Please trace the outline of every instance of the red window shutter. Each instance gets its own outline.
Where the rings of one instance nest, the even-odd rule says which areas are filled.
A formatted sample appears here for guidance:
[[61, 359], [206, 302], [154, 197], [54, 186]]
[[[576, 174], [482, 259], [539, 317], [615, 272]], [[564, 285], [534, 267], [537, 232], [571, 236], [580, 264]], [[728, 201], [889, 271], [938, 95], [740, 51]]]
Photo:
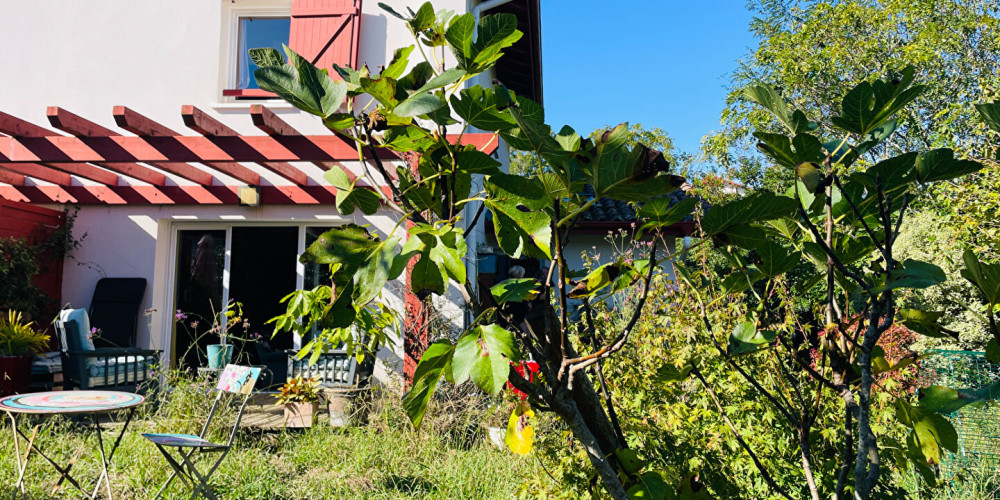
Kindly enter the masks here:
[[318, 67], [330, 69], [334, 63], [340, 66], [357, 68], [361, 14], [361, 0], [294, 0], [292, 5], [289, 41], [289, 47]]

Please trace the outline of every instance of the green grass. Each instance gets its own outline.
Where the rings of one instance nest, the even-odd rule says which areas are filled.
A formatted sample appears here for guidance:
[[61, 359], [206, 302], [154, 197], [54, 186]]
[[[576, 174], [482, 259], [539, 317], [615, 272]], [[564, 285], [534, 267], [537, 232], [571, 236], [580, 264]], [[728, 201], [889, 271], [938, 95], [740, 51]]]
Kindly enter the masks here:
[[[350, 498], [380, 499], [403, 498], [511, 498], [517, 496], [517, 488], [528, 478], [541, 473], [534, 458], [521, 458], [487, 443], [480, 422], [490, 419], [482, 402], [477, 408], [440, 407], [420, 432], [412, 431], [396, 397], [386, 396], [372, 404], [365, 423], [338, 430], [324, 423], [305, 431], [240, 431], [235, 448], [210, 480], [220, 498], [263, 499]], [[204, 415], [210, 396], [204, 395], [205, 406], [192, 405], [197, 391], [179, 391], [174, 399], [130, 426], [113, 460], [112, 485], [115, 498], [151, 498], [170, 474], [170, 469], [153, 445], [139, 435], [145, 431], [191, 431]], [[37, 439], [40, 448], [63, 463], [82, 445], [87, 448], [72, 470], [87, 484], [94, 484], [100, 467], [96, 452], [96, 439], [67, 420], [55, 418], [45, 421]], [[58, 475], [41, 457], [33, 456], [27, 470], [28, 498], [47, 498]], [[0, 494], [12, 495], [16, 474], [9, 419], [0, 429]], [[176, 479], [166, 498], [187, 498], [188, 493]], [[80, 493], [67, 484], [63, 496], [78, 497]], [[198, 462], [201, 470], [208, 467], [210, 454]], [[104, 435], [107, 441], [114, 434], [111, 423]], [[225, 429], [215, 429], [217, 440]], [[176, 425], [187, 429], [167, 428]]]

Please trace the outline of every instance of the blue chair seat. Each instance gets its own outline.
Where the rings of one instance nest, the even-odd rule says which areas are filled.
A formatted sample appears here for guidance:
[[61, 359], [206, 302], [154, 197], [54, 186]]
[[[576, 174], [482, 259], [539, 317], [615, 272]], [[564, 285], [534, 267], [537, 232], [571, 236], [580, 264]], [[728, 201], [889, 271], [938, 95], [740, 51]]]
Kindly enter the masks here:
[[196, 435], [188, 434], [165, 434], [147, 433], [141, 435], [145, 438], [155, 444], [163, 446], [178, 447], [201, 448], [227, 448], [229, 445], [214, 443], [206, 440]]

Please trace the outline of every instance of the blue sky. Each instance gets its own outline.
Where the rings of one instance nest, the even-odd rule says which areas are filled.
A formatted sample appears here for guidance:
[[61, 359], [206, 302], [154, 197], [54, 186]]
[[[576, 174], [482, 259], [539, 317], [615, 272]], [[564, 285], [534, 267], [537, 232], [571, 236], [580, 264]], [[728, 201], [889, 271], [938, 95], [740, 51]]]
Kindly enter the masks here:
[[580, 1], [549, 0], [541, 2], [544, 101], [547, 121], [556, 130], [566, 123], [584, 135], [598, 127], [626, 121], [663, 129], [673, 138], [678, 149], [690, 153], [696, 152], [702, 136], [719, 128], [719, 117], [724, 104], [728, 74], [755, 43], [747, 28], [751, 17], [744, 0], [710, 0], [704, 1], [656, 0]]

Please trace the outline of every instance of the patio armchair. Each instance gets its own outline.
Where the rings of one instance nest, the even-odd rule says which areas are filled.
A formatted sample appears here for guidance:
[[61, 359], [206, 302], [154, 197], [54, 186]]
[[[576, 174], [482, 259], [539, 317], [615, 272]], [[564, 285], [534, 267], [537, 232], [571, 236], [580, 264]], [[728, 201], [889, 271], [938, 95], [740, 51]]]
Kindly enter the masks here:
[[85, 309], [66, 309], [61, 311], [54, 325], [59, 337], [63, 369], [64, 389], [78, 388], [82, 390], [100, 388], [136, 392], [141, 382], [151, 378], [153, 365], [159, 363], [161, 351], [128, 347], [95, 348], [88, 314]]

